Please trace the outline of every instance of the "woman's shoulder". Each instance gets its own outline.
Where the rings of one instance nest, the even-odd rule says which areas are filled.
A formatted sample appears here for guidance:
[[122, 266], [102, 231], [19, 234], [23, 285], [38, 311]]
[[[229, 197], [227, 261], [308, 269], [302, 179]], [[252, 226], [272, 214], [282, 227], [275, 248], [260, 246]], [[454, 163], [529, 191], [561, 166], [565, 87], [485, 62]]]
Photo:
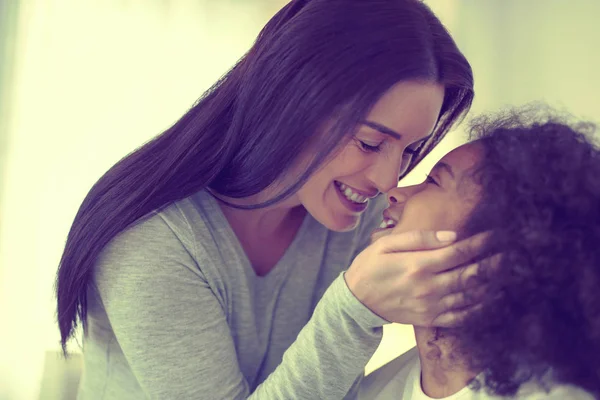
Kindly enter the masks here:
[[216, 241], [220, 238], [215, 238], [215, 231], [224, 231], [228, 225], [216, 201], [206, 191], [202, 190], [190, 196], [170, 204], [162, 209], [153, 211], [129, 229], [131, 234], [146, 232], [161, 233], [175, 237], [183, 242], [199, 240], [203, 243]]
[[[146, 260], [162, 258], [166, 253], [175, 257], [179, 255], [187, 259], [197, 259], [200, 253], [205, 253], [205, 247], [209, 248], [216, 240], [209, 230], [210, 220], [206, 215], [206, 211], [197, 205], [197, 201], [192, 196], [171, 204], [160, 210], [156, 210], [141, 218], [123, 231], [116, 235], [104, 249], [100, 256], [101, 264], [113, 263], [117, 260], [137, 259], [142, 258]], [[200, 244], [203, 248], [199, 249]]]

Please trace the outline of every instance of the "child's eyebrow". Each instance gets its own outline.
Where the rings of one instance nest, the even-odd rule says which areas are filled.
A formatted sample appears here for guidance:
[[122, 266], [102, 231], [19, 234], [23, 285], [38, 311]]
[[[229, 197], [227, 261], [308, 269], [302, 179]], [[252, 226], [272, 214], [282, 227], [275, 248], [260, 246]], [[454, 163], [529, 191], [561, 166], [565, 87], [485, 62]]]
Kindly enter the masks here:
[[446, 171], [452, 178], [453, 179], [455, 179], [455, 176], [453, 171], [450, 165], [444, 162], [439, 162], [432, 168], [435, 169], [442, 169]]

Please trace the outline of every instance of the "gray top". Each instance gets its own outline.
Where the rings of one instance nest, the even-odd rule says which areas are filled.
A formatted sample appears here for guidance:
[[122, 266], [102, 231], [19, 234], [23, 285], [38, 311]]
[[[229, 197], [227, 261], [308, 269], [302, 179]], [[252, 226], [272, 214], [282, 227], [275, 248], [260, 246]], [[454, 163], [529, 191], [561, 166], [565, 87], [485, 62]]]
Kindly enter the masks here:
[[383, 196], [371, 203], [356, 230], [343, 233], [331, 232], [307, 214], [291, 245], [272, 271], [264, 277], [257, 276], [215, 199], [204, 190], [144, 219], [115, 238], [102, 253], [95, 270], [94, 283], [88, 294], [88, 326], [83, 345], [84, 367], [78, 399], [312, 399], [342, 399], [362, 375], [364, 367], [379, 344], [385, 320], [374, 314], [357, 300], [348, 289], [342, 273], [351, 263], [355, 255], [367, 245], [371, 231], [380, 223], [385, 200]]

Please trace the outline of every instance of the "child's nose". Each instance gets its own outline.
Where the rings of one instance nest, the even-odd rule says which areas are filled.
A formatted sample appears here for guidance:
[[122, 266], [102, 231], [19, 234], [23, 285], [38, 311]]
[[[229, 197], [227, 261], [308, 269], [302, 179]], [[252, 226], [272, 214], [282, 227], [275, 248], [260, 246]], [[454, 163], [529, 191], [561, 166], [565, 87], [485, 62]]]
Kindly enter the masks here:
[[396, 187], [388, 191], [387, 195], [389, 204], [392, 205], [398, 203], [403, 203], [407, 201], [413, 194], [419, 191], [420, 185], [411, 185], [413, 186], [401, 187]]

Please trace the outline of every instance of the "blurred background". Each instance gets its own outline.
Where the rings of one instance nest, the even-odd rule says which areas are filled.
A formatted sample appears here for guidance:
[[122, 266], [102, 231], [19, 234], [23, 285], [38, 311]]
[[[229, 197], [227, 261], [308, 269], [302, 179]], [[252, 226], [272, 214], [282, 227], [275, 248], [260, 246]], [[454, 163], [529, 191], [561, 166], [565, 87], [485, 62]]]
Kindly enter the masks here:
[[[271, 0], [0, 0], [0, 400], [72, 399], [81, 367], [76, 353], [67, 363], [59, 358], [59, 334], [54, 322], [55, 305], [53, 295], [54, 276], [70, 224], [89, 187], [117, 160], [172, 124], [185, 110], [250, 47], [261, 27], [287, 1]], [[477, 96], [470, 116], [539, 99], [586, 119], [600, 121], [600, 51], [599, 0], [428, 0], [429, 4], [448, 28], [474, 68]], [[366, 370], [370, 371], [414, 345], [412, 328], [394, 325], [386, 327], [383, 342]], [[402, 184], [418, 182], [441, 155], [465, 141], [462, 125]], [[75, 342], [70, 351], [79, 352]]]

